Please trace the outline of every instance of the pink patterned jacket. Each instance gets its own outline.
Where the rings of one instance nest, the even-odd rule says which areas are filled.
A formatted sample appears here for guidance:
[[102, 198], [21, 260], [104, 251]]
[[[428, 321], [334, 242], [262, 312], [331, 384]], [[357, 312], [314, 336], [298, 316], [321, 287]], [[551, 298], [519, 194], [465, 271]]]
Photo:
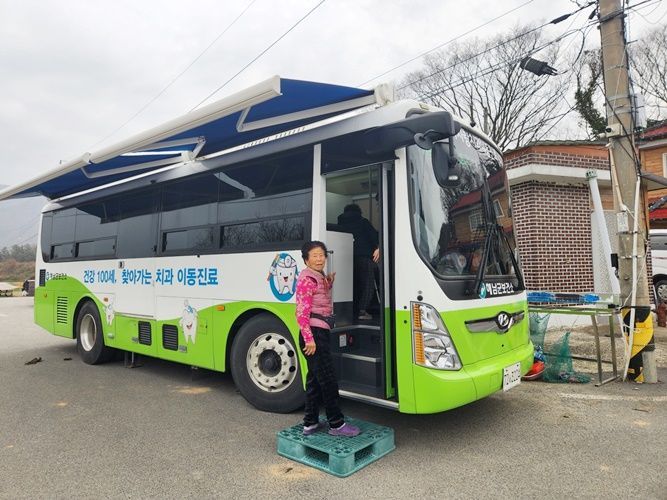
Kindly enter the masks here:
[[316, 313], [325, 316], [332, 315], [332, 303], [331, 299], [332, 287], [331, 285], [323, 274], [307, 267], [299, 273], [296, 290], [296, 319], [301, 331], [301, 335], [306, 343], [313, 341], [313, 336], [311, 327], [317, 327], [329, 330], [329, 325], [322, 320], [310, 317], [311, 313]]

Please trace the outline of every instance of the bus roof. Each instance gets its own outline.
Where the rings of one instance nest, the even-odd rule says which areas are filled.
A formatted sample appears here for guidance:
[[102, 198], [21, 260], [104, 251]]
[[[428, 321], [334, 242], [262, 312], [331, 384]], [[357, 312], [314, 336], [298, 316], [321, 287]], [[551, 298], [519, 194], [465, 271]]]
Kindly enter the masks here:
[[0, 200], [14, 198], [42, 195], [50, 199], [59, 198], [125, 179], [214, 153], [355, 109], [374, 104], [384, 104], [388, 98], [379, 88], [372, 90], [274, 77], [118, 143], [91, 153], [87, 152], [31, 180], [0, 192]]

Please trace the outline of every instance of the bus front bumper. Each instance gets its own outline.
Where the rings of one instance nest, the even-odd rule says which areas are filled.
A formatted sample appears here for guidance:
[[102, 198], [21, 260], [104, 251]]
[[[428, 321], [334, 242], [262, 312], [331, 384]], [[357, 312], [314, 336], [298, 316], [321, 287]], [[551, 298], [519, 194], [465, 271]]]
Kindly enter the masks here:
[[468, 365], [457, 371], [445, 371], [426, 368], [413, 364], [414, 385], [415, 391], [414, 408], [404, 408], [399, 403], [399, 410], [403, 412], [420, 414], [441, 412], [461, 406], [482, 398], [502, 389], [503, 383], [503, 369], [520, 361], [522, 376], [532, 367], [534, 352], [534, 346], [530, 343], [503, 354]]

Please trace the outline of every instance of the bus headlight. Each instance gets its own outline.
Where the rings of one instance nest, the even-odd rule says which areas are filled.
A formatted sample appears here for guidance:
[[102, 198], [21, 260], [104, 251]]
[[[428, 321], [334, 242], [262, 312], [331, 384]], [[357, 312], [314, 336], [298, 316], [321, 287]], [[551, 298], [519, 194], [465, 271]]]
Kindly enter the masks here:
[[446, 370], [458, 370], [462, 367], [457, 351], [440, 315], [432, 306], [422, 303], [412, 303], [412, 324], [414, 355], [414, 360], [416, 364], [430, 368]]

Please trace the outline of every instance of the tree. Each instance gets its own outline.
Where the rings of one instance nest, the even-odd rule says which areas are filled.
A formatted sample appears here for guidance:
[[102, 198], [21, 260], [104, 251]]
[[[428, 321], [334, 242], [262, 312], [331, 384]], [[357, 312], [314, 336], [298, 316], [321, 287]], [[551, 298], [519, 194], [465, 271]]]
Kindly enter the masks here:
[[20, 262], [30, 262], [35, 260], [36, 252], [36, 245], [25, 244], [23, 245], [14, 245], [11, 247], [5, 247], [0, 250], [0, 261], [5, 261], [14, 260]]
[[630, 67], [633, 83], [645, 97], [646, 102], [647, 116], [653, 119], [659, 119], [667, 117], [667, 23], [650, 31], [630, 46]]
[[[568, 75], [551, 77], [534, 75], [520, 69], [519, 61], [546, 43], [539, 30], [529, 33], [531, 26], [518, 26], [509, 33], [502, 34], [487, 40], [475, 40], [450, 46], [447, 50], [425, 56], [423, 69], [408, 75], [400, 87], [407, 96], [415, 96], [422, 100], [451, 111], [470, 122], [478, 124], [494, 141], [503, 150], [516, 148], [540, 139], [549, 134], [560, 121], [571, 109], [565, 100], [569, 87]], [[559, 48], [557, 43], [549, 46], [539, 53], [541, 57], [553, 61], [558, 57]], [[528, 33], [519, 37], [515, 33]]]
[[587, 126], [590, 139], [597, 138], [605, 131], [607, 121], [603, 113], [598, 110], [596, 103], [601, 97], [601, 88], [600, 83], [602, 71], [602, 67], [601, 54], [600, 50], [591, 50], [584, 53], [583, 57], [575, 70], [577, 85], [575, 92], [575, 108]]

